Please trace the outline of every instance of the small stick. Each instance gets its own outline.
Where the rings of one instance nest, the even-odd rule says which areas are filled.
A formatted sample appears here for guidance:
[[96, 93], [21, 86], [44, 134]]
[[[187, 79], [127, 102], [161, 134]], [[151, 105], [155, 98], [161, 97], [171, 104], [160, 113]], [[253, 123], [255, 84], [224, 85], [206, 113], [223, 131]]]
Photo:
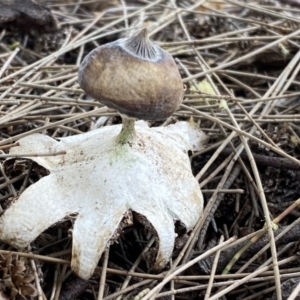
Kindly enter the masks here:
[[[253, 171], [256, 183], [259, 190], [259, 195], [264, 214], [266, 222], [266, 229], [268, 232], [270, 243], [271, 251], [273, 260], [274, 278], [275, 276], [276, 291], [277, 299], [280, 300], [282, 299], [281, 289], [280, 274], [278, 265], [276, 245], [275, 244], [275, 239], [272, 224], [268, 207], [262, 184], [257, 167], [246, 139], [244, 136], [240, 135], [241, 141], [248, 155], [249, 160]], [[239, 129], [239, 126], [227, 106], [225, 101], [223, 99], [224, 109], [228, 114], [234, 126]], [[228, 271], [227, 267], [226, 269], [227, 273]]]
[[58, 264], [54, 273], [54, 277], [52, 289], [51, 293], [50, 300], [54, 300], [55, 295], [57, 286], [58, 278]]
[[226, 63], [202, 72], [195, 74], [183, 79], [183, 83], [185, 83], [193, 79], [196, 79], [205, 76], [206, 74], [210, 74], [214, 72], [236, 64], [240, 62], [255, 56], [256, 55], [263, 52], [268, 49], [273, 47], [291, 38], [299, 35], [300, 33], [300, 29], [296, 31], [295, 31], [290, 34], [281, 37], [273, 42], [269, 43], [266, 45], [253, 51], [252, 52], [239, 57], [239, 58], [233, 60]]
[[19, 52], [20, 48], [18, 46], [11, 54], [10, 56], [3, 65], [0, 71], [0, 79], [7, 68], [10, 64], [11, 62], [17, 54]]
[[[199, 184], [200, 188], [201, 188], [211, 181], [223, 168], [225, 168], [233, 157], [234, 155], [234, 153], [231, 153], [213, 172], [205, 179]], [[200, 179], [199, 173], [200, 175], [200, 171], [195, 177], [197, 181], [198, 180]]]
[[66, 151], [59, 151], [57, 152], [40, 153], [36, 153], [20, 154], [0, 154], [0, 158], [20, 158], [33, 157], [37, 157], [54, 156], [62, 155], [66, 154]]
[[[174, 280], [171, 280], [170, 285], [170, 291], [173, 292], [175, 289]], [[171, 300], [175, 300], [174, 293], [171, 294]], [[170, 268], [172, 268], [172, 257], [170, 260]], [[143, 294], [145, 295], [149, 292], [150, 292], [150, 288], [147, 292], [147, 293]]]
[[[135, 268], [136, 269], [143, 258], [145, 253], [146, 253], [154, 242], [155, 240], [155, 236], [153, 236], [149, 241], [136, 260], [130, 269], [129, 272], [134, 272]], [[125, 289], [128, 285], [132, 277], [133, 276], [128, 275], [124, 281], [120, 290], [121, 291]], [[121, 300], [121, 294], [117, 299], [117, 300]]]
[[[232, 160], [227, 167], [225, 172], [215, 191], [209, 200], [204, 210], [203, 214], [203, 218], [200, 218], [196, 226], [197, 230], [195, 235], [197, 242], [197, 249], [201, 248], [206, 232], [215, 212], [218, 208], [219, 204], [223, 198], [223, 194], [219, 194], [219, 189], [224, 188], [229, 188], [232, 184], [238, 175], [242, 167], [239, 164], [234, 167], [236, 160], [236, 155]], [[184, 261], [188, 260], [194, 243], [191, 244], [184, 258]]]
[[[264, 234], [266, 229], [264, 229], [251, 238], [251, 239], [244, 247], [239, 250], [233, 258], [232, 260], [235, 260], [235, 261], [254, 243]], [[280, 215], [276, 218], [273, 221], [274, 224], [278, 224], [282, 219], [285, 216], [298, 206], [300, 203], [300, 197], [298, 200], [289, 207]], [[270, 247], [270, 244], [267, 244], [243, 266], [236, 273], [240, 273], [244, 270], [265, 251]], [[281, 237], [293, 227], [300, 222], [300, 218], [299, 218], [281, 232], [275, 239], [275, 241], [279, 240]], [[231, 261], [228, 265], [233, 263], [235, 262]], [[228, 272], [223, 272], [224, 274]]]
[[[292, 242], [288, 243], [289, 244], [283, 246], [278, 252], [278, 256], [279, 256], [288, 250], [295, 246], [296, 242]], [[272, 262], [272, 258], [267, 259], [259, 268], [256, 269], [258, 269], [268, 265]], [[277, 238], [279, 237], [277, 236], [276, 235], [275, 242], [276, 241], [279, 239], [276, 239]], [[287, 232], [286, 230], [285, 232]]]
[[[12, 179], [7, 179], [6, 183], [0, 184], [0, 189], [2, 189], [8, 186], [9, 189], [14, 186], [12, 184], [18, 181], [24, 177], [26, 177], [28, 172], [26, 171], [16, 177]], [[11, 194], [15, 197], [18, 195], [13, 191], [15, 191], [14, 189], [10, 191], [10, 195]], [[0, 164], [0, 170], [1, 168], [2, 164], [1, 166]], [[6, 178], [6, 176], [3, 177]]]
[[201, 255], [193, 259], [184, 265], [183, 265], [178, 268], [172, 273], [165, 277], [162, 282], [158, 284], [155, 288], [151, 290], [151, 292], [144, 297], [143, 296], [142, 300], [155, 299], [155, 296], [157, 292], [158, 291], [177, 275], [184, 271], [196, 263], [210, 256], [217, 251], [227, 245], [233, 242], [238, 238], [234, 237], [233, 237], [228, 240], [210, 249]]
[[54, 300], [58, 300], [59, 299], [60, 291], [61, 293], [62, 284], [64, 280], [64, 278], [68, 265], [67, 266], [66, 264], [62, 266], [62, 268], [60, 276], [58, 278], [56, 290]]
[[39, 278], [37, 273], [37, 269], [35, 263], [33, 259], [30, 259], [31, 266], [33, 270], [36, 284], [37, 289], [38, 293], [38, 300], [42, 300], [46, 299], [41, 287]]
[[[224, 193], [239, 194], [243, 194], [246, 192], [242, 189], [220, 189], [219, 188], [218, 193]], [[214, 193], [215, 191], [215, 189], [201, 189], [202, 193]]]
[[[254, 154], [252, 154], [256, 163], [260, 165], [270, 166], [275, 168], [286, 169], [296, 170], [300, 170], [300, 165], [296, 164], [295, 164], [288, 159], [280, 157], [276, 157], [252, 153]], [[231, 153], [231, 149], [227, 147], [219, 154], [223, 155], [227, 155]], [[241, 158], [245, 159], [248, 158], [246, 153], [242, 151], [241, 156]]]
[[[216, 253], [213, 263], [210, 275], [210, 280], [209, 278], [208, 286], [206, 291], [204, 300], [207, 300], [209, 298], [211, 291], [214, 280], [214, 277], [216, 270], [219, 258], [221, 252], [220, 248]], [[223, 243], [224, 240], [224, 236], [221, 236], [219, 243], [219, 244]]]
[[[300, 165], [300, 161], [293, 157], [289, 155], [280, 149], [277, 148], [256, 137], [249, 133], [239, 129], [229, 124], [211, 116], [205, 113], [188, 106], [181, 104], [181, 107], [185, 109], [189, 110], [195, 113], [196, 114], [200, 115], [206, 119], [210, 120], [214, 122], [218, 122], [219, 123], [225, 127], [233, 131], [234, 131], [234, 135], [236, 133], [244, 136], [258, 143], [263, 145], [267, 148], [282, 156], [287, 158], [292, 161], [296, 163], [294, 164]], [[222, 146], [227, 143], [223, 141], [223, 142]], [[230, 134], [227, 139], [230, 137], [233, 138]], [[1, 146], [1, 141], [0, 144]], [[224, 148], [223, 146], [222, 149]]]
[[46, 125], [34, 129], [20, 134], [6, 139], [1, 141], [0, 140], [0, 145], [4, 145], [7, 143], [11, 143], [21, 138], [32, 134], [41, 132], [46, 129], [54, 128], [56, 126], [68, 123], [77, 120], [85, 118], [96, 115], [103, 112], [107, 111], [107, 107], [104, 107], [97, 109], [83, 113], [71, 117], [66, 119], [63, 119], [59, 121]]
[[105, 285], [107, 270], [108, 261], [109, 255], [109, 249], [110, 249], [109, 247], [105, 249], [104, 255], [104, 259], [102, 268], [102, 272], [100, 282], [98, 296], [97, 300], [103, 300], [103, 297]]
[[[16, 181], [16, 178], [12, 179], [9, 179], [4, 169], [3, 164], [0, 164], [0, 171], [2, 174], [5, 180], [5, 183], [1, 184], [0, 185], [0, 189], [4, 187], [8, 186], [9, 192], [14, 195], [15, 198], [17, 195], [16, 191], [12, 183]], [[19, 179], [23, 177], [24, 176], [26, 176], [25, 171], [24, 173], [19, 175]]]
[[288, 298], [287, 300], [292, 300], [297, 299], [295, 298], [299, 295], [300, 291], [300, 281], [298, 284], [291, 294]]
[[22, 184], [22, 185], [19, 190], [19, 194], [21, 194], [25, 189], [28, 183], [29, 179], [30, 176], [32, 171], [33, 165], [33, 164], [34, 163], [30, 162], [29, 168]]

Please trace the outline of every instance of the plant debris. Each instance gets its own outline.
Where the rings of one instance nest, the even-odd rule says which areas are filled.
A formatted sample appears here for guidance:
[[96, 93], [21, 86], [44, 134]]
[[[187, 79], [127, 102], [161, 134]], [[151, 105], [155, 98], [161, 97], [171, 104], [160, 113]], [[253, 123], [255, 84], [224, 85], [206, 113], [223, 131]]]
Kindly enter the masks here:
[[[47, 300], [65, 294], [66, 282], [73, 283], [82, 294], [72, 293], [78, 299], [93, 299], [143, 297], [175, 297], [179, 299], [270, 299], [287, 299], [299, 286], [299, 214], [297, 201], [300, 196], [299, 174], [300, 144], [300, 125], [299, 76], [300, 54], [298, 45], [300, 31], [298, 1], [282, 0], [240, 1], [233, 0], [219, 1], [168, 1], [164, 0], [148, 1], [129, 0], [97, 2], [68, 0], [61, 1], [54, 0], [38, 4], [46, 6], [56, 20], [59, 30], [36, 36], [35, 30], [21, 31], [8, 26], [0, 32], [0, 214], [15, 204], [27, 188], [49, 177], [47, 170], [30, 159], [42, 159], [36, 155], [27, 159], [9, 154], [22, 138], [39, 133], [55, 139], [66, 138], [91, 132], [98, 128], [119, 124], [120, 118], [114, 109], [107, 108], [84, 93], [77, 82], [77, 71], [84, 57], [96, 47], [131, 35], [139, 29], [146, 27], [152, 41], [170, 53], [174, 58], [186, 88], [182, 104], [169, 119], [151, 122], [150, 128], [158, 128], [192, 118], [209, 139], [205, 149], [189, 153], [193, 173], [204, 196], [204, 212], [191, 232], [187, 234], [181, 222], [175, 222], [176, 240], [171, 262], [158, 274], [149, 270], [143, 257], [154, 249], [156, 242], [150, 238], [153, 227], [144, 225], [139, 215], [128, 216], [129, 223], [115, 237], [115, 243], [105, 250], [92, 277], [83, 284], [70, 277], [71, 245], [76, 215], [67, 216], [44, 231], [29, 245], [35, 252], [35, 261], [40, 263], [39, 272], [41, 288]], [[0, 251], [13, 251], [9, 246], [1, 242]], [[211, 91], [201, 91], [200, 82], [205, 82]], [[239, 238], [230, 245], [223, 245], [234, 236]], [[19, 257], [29, 255], [26, 250], [17, 252]], [[216, 248], [220, 242], [221, 246], [219, 262]], [[226, 102], [221, 111], [219, 104], [221, 100]], [[192, 259], [201, 259], [196, 264]], [[214, 258], [217, 268], [213, 267]]]
[[27, 33], [34, 29], [40, 33], [43, 32], [49, 32], [58, 30], [57, 24], [49, 8], [38, 3], [32, 0], [0, 0], [0, 28], [7, 28], [11, 29], [15, 31], [21, 31]]
[[17, 300], [24, 300], [29, 299], [26, 297], [34, 297], [38, 295], [37, 290], [33, 283], [35, 278], [31, 269], [24, 261], [14, 255], [10, 254], [4, 255], [0, 254], [0, 298], [4, 300], [16, 299]]

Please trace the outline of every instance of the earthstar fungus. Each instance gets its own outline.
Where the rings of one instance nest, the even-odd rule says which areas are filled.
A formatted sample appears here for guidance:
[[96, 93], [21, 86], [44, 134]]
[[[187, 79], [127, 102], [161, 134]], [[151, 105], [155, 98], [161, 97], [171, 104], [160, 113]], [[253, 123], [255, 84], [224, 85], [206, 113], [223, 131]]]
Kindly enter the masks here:
[[[122, 220], [128, 211], [133, 211], [144, 217], [154, 229], [157, 237], [157, 253], [152, 268], [159, 270], [165, 266], [172, 254], [175, 238], [174, 221], [180, 221], [189, 232], [195, 225], [203, 209], [203, 198], [197, 181], [192, 174], [187, 152], [200, 150], [203, 146], [205, 136], [193, 122], [181, 122], [165, 127], [149, 128], [144, 121], [135, 122], [135, 118], [156, 120], [169, 117], [176, 109], [182, 100], [182, 84], [179, 73], [172, 58], [168, 53], [150, 42], [144, 30], [132, 38], [124, 39], [102, 46], [91, 52], [83, 62], [79, 72], [79, 82], [85, 92], [110, 107], [116, 108], [122, 115], [123, 125], [106, 126], [83, 134], [62, 138], [58, 141], [41, 134], [33, 134], [18, 141], [19, 146], [11, 148], [10, 154], [29, 153], [39, 153], [65, 151], [64, 155], [34, 157], [30, 158], [50, 171], [50, 175], [44, 177], [27, 188], [0, 218], [0, 239], [18, 248], [24, 248], [46, 229], [70, 214], [77, 214], [72, 233], [73, 242], [71, 267], [76, 274], [85, 279], [91, 276], [105, 248], [113, 239]], [[121, 57], [128, 69], [128, 74], [113, 61]], [[158, 66], [164, 57], [167, 61], [167, 66], [162, 67]], [[135, 61], [138, 55], [143, 56], [142, 63]], [[113, 51], [112, 57], [108, 57], [108, 53]], [[154, 75], [149, 71], [155, 69]], [[139, 76], [139, 70], [144, 72]], [[129, 61], [132, 66], [126, 65]]]

